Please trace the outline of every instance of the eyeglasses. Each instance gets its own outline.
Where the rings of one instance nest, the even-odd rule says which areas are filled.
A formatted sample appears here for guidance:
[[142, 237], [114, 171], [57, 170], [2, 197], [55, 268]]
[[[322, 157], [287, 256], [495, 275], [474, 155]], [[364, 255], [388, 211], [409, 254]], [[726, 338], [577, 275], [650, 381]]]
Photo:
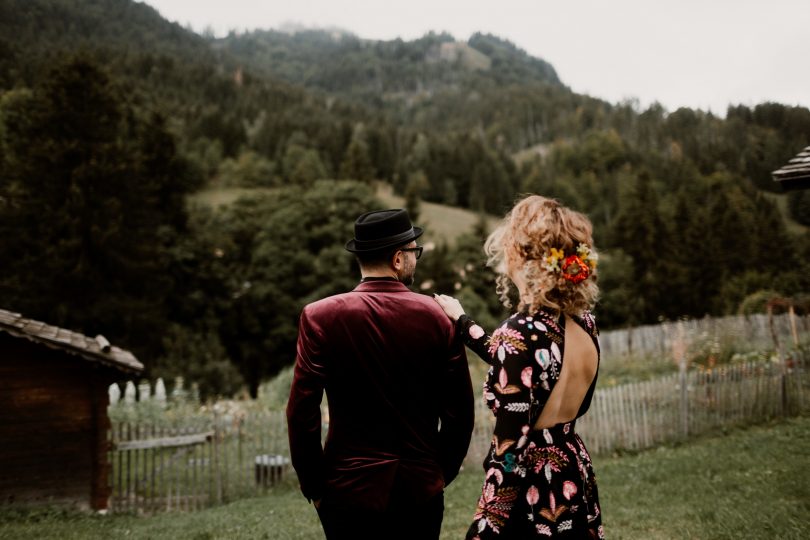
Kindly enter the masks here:
[[423, 250], [423, 246], [415, 246], [417, 247], [409, 248], [402, 248], [398, 251], [409, 252], [414, 252], [417, 260], [421, 257]]

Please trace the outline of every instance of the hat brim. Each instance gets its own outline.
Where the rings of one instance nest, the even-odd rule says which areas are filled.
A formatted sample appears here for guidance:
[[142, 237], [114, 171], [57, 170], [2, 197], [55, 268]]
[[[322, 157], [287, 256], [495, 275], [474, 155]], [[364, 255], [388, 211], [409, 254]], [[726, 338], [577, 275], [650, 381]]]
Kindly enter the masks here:
[[346, 250], [353, 253], [371, 253], [381, 251], [406, 244], [420, 237], [424, 232], [422, 228], [414, 226], [411, 234], [404, 238], [397, 238], [387, 243], [383, 242], [372, 247], [367, 247], [359, 246], [355, 238], [350, 240], [344, 245]]

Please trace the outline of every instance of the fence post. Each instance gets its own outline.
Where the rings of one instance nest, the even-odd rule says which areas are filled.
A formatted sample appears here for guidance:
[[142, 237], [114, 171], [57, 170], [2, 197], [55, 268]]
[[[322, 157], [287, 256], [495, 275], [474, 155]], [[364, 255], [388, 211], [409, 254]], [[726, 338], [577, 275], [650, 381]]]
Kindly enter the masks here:
[[677, 335], [676, 340], [677, 344], [675, 351], [678, 356], [679, 368], [680, 400], [680, 409], [681, 425], [682, 434], [684, 438], [688, 437], [689, 431], [689, 403], [688, 388], [687, 365], [687, 354], [685, 340], [685, 334], [683, 326], [683, 321], [678, 321]]
[[213, 406], [214, 422], [213, 453], [214, 469], [216, 477], [216, 500], [218, 504], [222, 504], [223, 497], [221, 467], [219, 462], [220, 446], [220, 427], [219, 416], [215, 406]]
[[767, 306], [768, 319], [772, 337], [777, 354], [778, 361], [780, 368], [780, 382], [781, 408], [780, 415], [784, 417], [787, 412], [786, 372], [785, 360], [775, 327], [773, 312], [773, 306], [770, 301]]
[[794, 347], [798, 347], [799, 343], [797, 328], [795, 317], [795, 311], [792, 303], [789, 307], [789, 319], [791, 331]]

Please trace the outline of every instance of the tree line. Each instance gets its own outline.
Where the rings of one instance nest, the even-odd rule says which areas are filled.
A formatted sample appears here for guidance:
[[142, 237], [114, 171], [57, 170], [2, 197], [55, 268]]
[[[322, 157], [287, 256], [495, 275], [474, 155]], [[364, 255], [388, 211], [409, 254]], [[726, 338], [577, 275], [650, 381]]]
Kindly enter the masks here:
[[[788, 295], [801, 304], [810, 289], [810, 200], [806, 191], [777, 197], [769, 174], [810, 142], [810, 110], [773, 103], [729, 107], [725, 118], [688, 108], [670, 112], [655, 104], [642, 111], [634, 102], [615, 104], [573, 93], [558, 81], [552, 67], [496, 37], [478, 34], [463, 45], [488, 58], [487, 69], [457, 59], [438, 66], [435, 52], [453, 36], [431, 34], [413, 42], [370, 42], [349, 36], [337, 41], [326, 33], [233, 35], [223, 41], [197, 35], [161, 19], [150, 7], [126, 0], [96, 0], [80, 4], [66, 0], [15, 0], [0, 4], [0, 187], [0, 306], [90, 334], [102, 333], [139, 355], [154, 376], [187, 375], [209, 393], [230, 393], [244, 385], [250, 390], [293, 360], [298, 313], [306, 302], [352, 288], [357, 279], [357, 265], [342, 248], [356, 216], [381, 204], [373, 198], [375, 182], [388, 181], [416, 213], [420, 200], [433, 201], [500, 216], [522, 192], [549, 195], [589, 215], [594, 222], [603, 296], [596, 312], [604, 328], [757, 309], [768, 295]], [[483, 219], [475, 230], [426, 254], [420, 262], [417, 290], [455, 294], [488, 326], [504, 315], [480, 249], [487, 232]], [[256, 194], [219, 209], [189, 204], [191, 193], [218, 187], [260, 187]], [[384, 74], [384, 91], [373, 90]], [[328, 78], [322, 62], [333, 63]]]

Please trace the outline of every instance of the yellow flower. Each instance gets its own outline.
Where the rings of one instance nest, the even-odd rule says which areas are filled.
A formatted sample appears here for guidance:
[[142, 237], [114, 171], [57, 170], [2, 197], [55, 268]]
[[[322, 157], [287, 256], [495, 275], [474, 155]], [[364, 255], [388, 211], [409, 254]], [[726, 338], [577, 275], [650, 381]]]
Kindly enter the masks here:
[[551, 255], [549, 256], [554, 259], [562, 259], [564, 256], [564, 252], [560, 249], [555, 248], [551, 248], [550, 251]]

